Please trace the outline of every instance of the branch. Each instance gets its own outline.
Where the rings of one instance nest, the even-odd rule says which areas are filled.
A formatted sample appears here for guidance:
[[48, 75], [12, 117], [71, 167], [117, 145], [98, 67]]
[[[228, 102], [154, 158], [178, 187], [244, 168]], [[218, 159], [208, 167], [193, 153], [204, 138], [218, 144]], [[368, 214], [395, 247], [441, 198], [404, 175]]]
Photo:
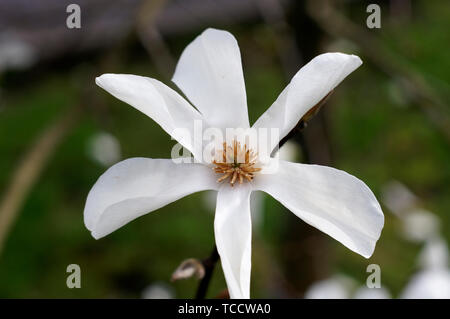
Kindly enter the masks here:
[[175, 68], [175, 61], [166, 42], [157, 28], [156, 29], [155, 21], [158, 16], [166, 4], [167, 0], [147, 0], [141, 5], [136, 25], [136, 32], [139, 40], [152, 60], [153, 64], [160, 74], [164, 76], [165, 78], [170, 79], [173, 71]]

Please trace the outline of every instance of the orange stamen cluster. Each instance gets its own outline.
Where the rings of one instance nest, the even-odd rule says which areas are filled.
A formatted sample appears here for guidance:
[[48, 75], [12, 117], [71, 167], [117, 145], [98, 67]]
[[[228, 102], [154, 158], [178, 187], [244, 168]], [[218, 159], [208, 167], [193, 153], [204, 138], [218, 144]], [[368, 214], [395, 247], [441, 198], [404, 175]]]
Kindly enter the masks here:
[[215, 164], [214, 171], [219, 174], [224, 174], [216, 182], [220, 182], [230, 179], [229, 183], [233, 186], [237, 180], [241, 185], [246, 180], [250, 182], [253, 180], [255, 173], [261, 170], [261, 168], [255, 167], [257, 160], [257, 154], [251, 150], [245, 145], [242, 147], [240, 143], [234, 140], [231, 146], [226, 143], [223, 143], [223, 149], [218, 152], [218, 156], [215, 157], [219, 159], [219, 161], [214, 159], [213, 164]]

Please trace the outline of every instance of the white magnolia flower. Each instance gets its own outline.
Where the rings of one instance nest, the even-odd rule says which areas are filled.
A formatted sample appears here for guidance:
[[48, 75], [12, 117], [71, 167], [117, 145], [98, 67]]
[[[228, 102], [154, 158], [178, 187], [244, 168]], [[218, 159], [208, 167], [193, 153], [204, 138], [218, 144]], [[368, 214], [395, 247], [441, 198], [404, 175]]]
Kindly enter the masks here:
[[[192, 193], [207, 190], [218, 190], [214, 225], [215, 239], [231, 298], [249, 298], [251, 261], [251, 224], [249, 199], [251, 191], [264, 191], [272, 196], [304, 221], [326, 233], [354, 251], [367, 258], [372, 255], [383, 226], [384, 218], [379, 204], [370, 189], [360, 180], [340, 170], [317, 165], [307, 165], [280, 161], [275, 174], [261, 174], [256, 151], [247, 149], [247, 145], [234, 143], [226, 144], [222, 152], [226, 159], [234, 152], [245, 155], [245, 162], [219, 163], [176, 163], [169, 159], [132, 158], [114, 165], [101, 176], [88, 195], [84, 213], [85, 224], [95, 238], [100, 238], [112, 232], [136, 218]], [[245, 87], [239, 48], [235, 38], [228, 32], [208, 28], [185, 49], [177, 65], [173, 80], [195, 107], [173, 90], [157, 80], [141, 76], [121, 74], [104, 74], [96, 79], [96, 83], [113, 95], [149, 116], [201, 161], [193, 141], [173, 132], [181, 128], [195, 136], [193, 121], [202, 121], [205, 127], [224, 128], [249, 128]], [[279, 129], [281, 139], [295, 126], [302, 116], [322, 99], [363, 62], [357, 56], [338, 53], [327, 53], [316, 57], [299, 71], [273, 104], [253, 125], [251, 129], [266, 128]], [[278, 140], [271, 143], [272, 150], [278, 145]]]

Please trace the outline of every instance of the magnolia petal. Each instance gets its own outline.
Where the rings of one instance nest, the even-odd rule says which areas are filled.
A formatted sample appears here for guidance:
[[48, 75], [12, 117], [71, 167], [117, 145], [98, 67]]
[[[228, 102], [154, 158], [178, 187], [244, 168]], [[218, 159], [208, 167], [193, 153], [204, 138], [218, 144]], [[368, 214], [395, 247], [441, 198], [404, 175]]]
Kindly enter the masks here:
[[269, 194], [303, 220], [334, 238], [353, 251], [367, 258], [372, 255], [384, 224], [384, 216], [377, 200], [371, 190], [359, 179], [343, 171], [328, 167], [316, 165], [308, 165], [279, 161], [278, 171], [273, 174], [260, 174], [253, 182], [254, 189], [261, 190]]
[[84, 219], [86, 227], [92, 232], [93, 237], [98, 238], [105, 236], [138, 217], [162, 207], [189, 194], [200, 191], [217, 189], [217, 184], [211, 171], [207, 166], [199, 164], [177, 164], [168, 159], [130, 158], [111, 167], [100, 177], [91, 190], [88, 196], [84, 212]]
[[201, 114], [194, 108], [181, 96], [176, 92], [164, 84], [157, 80], [150, 78], [141, 76], [126, 74], [104, 74], [96, 78], [96, 84], [104, 89], [117, 98], [129, 104], [148, 116], [156, 122], [170, 135], [190, 151], [198, 158], [200, 154], [194, 151], [194, 120], [202, 120]]
[[[257, 120], [253, 126], [255, 128], [279, 129], [279, 138], [280, 140], [290, 132], [300, 120], [306, 112], [318, 103], [346, 77], [363, 63], [361, 59], [354, 55], [350, 55], [339, 53], [326, 53], [316, 57], [298, 71], [289, 84], [283, 91], [269, 109]], [[273, 141], [272, 149], [277, 145], [278, 141]]]
[[252, 186], [248, 183], [232, 187], [227, 184], [222, 186], [219, 190], [217, 198], [216, 214], [214, 223], [215, 237], [217, 247], [229, 292], [231, 298], [250, 298], [251, 249], [251, 232], [252, 232], [249, 200]]
[[172, 79], [203, 115], [210, 126], [220, 128], [248, 128], [249, 124], [244, 80], [240, 52], [236, 39], [228, 32], [215, 29], [207, 29], [185, 48], [181, 56]]

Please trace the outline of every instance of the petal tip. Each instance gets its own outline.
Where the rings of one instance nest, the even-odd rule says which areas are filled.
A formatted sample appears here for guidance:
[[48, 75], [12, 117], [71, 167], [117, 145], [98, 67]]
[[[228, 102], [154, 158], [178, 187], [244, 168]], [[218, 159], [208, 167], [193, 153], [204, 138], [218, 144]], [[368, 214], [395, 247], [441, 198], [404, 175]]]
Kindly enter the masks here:
[[102, 74], [104, 75], [101, 75], [95, 78], [95, 82], [98, 86], [102, 87], [103, 82], [104, 78], [105, 80], [106, 74]]
[[210, 33], [222, 33], [231, 34], [228, 31], [220, 29], [209, 27], [207, 28], [203, 31], [201, 35], [207, 34]]
[[367, 259], [370, 259], [371, 258], [373, 254], [375, 249], [375, 244], [374, 247], [369, 251], [364, 253], [360, 253], [361, 256]]
[[200, 39], [202, 39], [202, 41], [215, 41], [213, 40], [220, 41], [230, 41], [236, 43], [237, 43], [237, 41], [233, 34], [226, 30], [219, 29], [213, 28], [207, 28], [197, 37]]
[[356, 62], [354, 63], [357, 64], [357, 67], [361, 66], [363, 63], [362, 59], [359, 56], [351, 54], [353, 55], [351, 55], [352, 59]]
[[103, 237], [105, 236], [98, 233], [94, 230], [90, 232], [92, 233], [91, 234], [94, 239], [98, 240]]
[[101, 75], [95, 78], [95, 83], [99, 86], [103, 88], [107, 82], [105, 81], [116, 79], [118, 74], [110, 73], [106, 73]]

